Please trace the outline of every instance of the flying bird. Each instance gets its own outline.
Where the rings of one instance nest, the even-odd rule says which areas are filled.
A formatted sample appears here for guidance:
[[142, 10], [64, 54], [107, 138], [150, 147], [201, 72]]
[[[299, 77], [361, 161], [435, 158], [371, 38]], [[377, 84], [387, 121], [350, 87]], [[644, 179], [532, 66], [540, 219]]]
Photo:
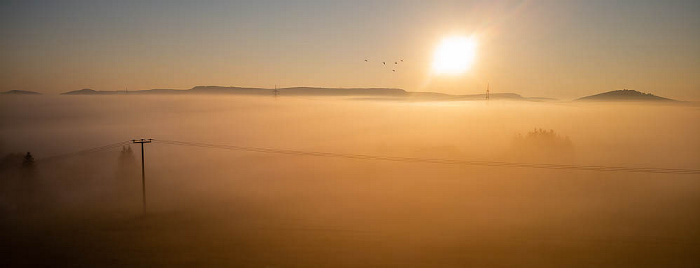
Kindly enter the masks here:
[[385, 65], [386, 65], [386, 62], [381, 62]]
[[395, 62], [395, 65], [399, 63], [397, 62]]
[[368, 59], [363, 60], [366, 62], [368, 62]]

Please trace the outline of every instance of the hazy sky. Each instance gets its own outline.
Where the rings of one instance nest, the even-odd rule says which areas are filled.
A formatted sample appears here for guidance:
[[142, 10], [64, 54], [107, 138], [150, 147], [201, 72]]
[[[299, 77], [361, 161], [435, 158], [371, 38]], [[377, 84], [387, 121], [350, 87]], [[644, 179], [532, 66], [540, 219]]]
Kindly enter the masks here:
[[[166, 88], [188, 88], [198, 85], [252, 86], [398, 87], [413, 91], [434, 91], [465, 94], [482, 93], [488, 80], [493, 92], [514, 92], [529, 96], [572, 98], [615, 89], [629, 88], [678, 99], [700, 99], [700, 1], [649, 1], [645, 0], [607, 1], [436, 1], [294, 1], [290, 0], [268, 1], [125, 1], [24, 1], [1, 1], [0, 18], [2, 37], [0, 44], [0, 91], [20, 89], [52, 94], [84, 88], [107, 90]], [[473, 35], [478, 43], [476, 61], [471, 70], [460, 76], [431, 76], [432, 56], [441, 39], [453, 35]], [[378, 62], [393, 61], [405, 59], [394, 71]]]

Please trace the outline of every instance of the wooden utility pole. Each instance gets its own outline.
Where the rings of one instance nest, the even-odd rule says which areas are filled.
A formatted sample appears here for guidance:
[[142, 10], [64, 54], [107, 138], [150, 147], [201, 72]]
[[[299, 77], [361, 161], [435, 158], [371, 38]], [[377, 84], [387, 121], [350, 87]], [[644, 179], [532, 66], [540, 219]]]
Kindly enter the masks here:
[[137, 143], [141, 144], [141, 152], [142, 172], [142, 193], [143, 211], [144, 216], [146, 213], [146, 196], [145, 175], [145, 168], [144, 147], [144, 143], [151, 143], [153, 139], [141, 139], [139, 140], [132, 140], [133, 143]]

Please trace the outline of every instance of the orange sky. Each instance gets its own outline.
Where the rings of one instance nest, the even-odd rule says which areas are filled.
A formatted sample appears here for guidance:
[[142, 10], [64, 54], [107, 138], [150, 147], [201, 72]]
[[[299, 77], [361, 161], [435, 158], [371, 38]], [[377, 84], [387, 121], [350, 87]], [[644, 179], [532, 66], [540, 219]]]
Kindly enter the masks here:
[[[525, 95], [568, 99], [616, 89], [629, 88], [677, 99], [700, 100], [700, 3], [696, 1], [639, 1], [226, 1], [113, 1], [3, 1], [0, 11], [2, 25], [0, 91], [19, 89], [52, 94], [84, 88], [107, 90], [166, 88], [190, 88], [197, 85], [272, 87], [311, 86], [336, 87], [397, 87], [412, 91], [434, 91], [458, 94], [482, 93], [488, 80], [494, 92], [512, 92]], [[479, 40], [476, 61], [471, 70], [461, 76], [432, 76], [430, 68], [434, 49], [442, 39], [452, 35], [473, 35]], [[378, 62], [391, 62], [405, 59], [393, 72]]]

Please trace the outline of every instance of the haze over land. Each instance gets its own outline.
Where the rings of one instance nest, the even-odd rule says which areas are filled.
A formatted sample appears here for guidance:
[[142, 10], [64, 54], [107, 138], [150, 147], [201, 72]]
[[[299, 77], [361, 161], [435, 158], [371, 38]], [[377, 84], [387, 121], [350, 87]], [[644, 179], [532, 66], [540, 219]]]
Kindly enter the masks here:
[[[168, 140], [320, 152], [428, 158], [566, 164], [700, 169], [700, 114], [697, 107], [640, 104], [560, 103], [498, 101], [452, 102], [408, 102], [362, 101], [340, 98], [213, 96], [73, 96], [0, 97], [0, 150], [2, 154], [31, 152], [37, 159], [33, 193], [21, 197], [14, 194], [22, 177], [10, 169], [2, 170], [2, 244], [10, 248], [9, 264], [55, 264], [97, 266], [209, 265], [297, 267], [312, 266], [442, 267], [471, 265], [598, 266], [691, 266], [697, 263], [700, 183], [695, 175], [579, 171], [452, 165], [269, 154], [175, 145], [162, 142]], [[140, 137], [156, 139], [145, 146], [149, 217], [141, 218], [139, 162], [126, 169], [119, 161], [119, 148], [42, 162], [45, 157]], [[26, 200], [32, 200], [32, 210], [24, 211]], [[138, 162], [139, 147], [130, 145]]]

